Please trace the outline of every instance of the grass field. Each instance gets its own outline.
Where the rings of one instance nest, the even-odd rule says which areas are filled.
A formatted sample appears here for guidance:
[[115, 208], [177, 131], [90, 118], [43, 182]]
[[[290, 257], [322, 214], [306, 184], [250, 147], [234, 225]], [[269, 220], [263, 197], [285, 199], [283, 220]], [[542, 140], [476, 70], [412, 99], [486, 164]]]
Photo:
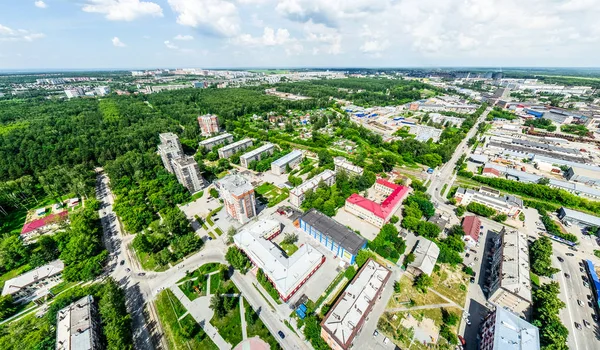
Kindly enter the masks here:
[[191, 279], [178, 286], [187, 297], [192, 301], [201, 296], [207, 295], [208, 281], [208, 275], [203, 275], [195, 279]]
[[0, 276], [0, 289], [2, 289], [6, 281], [15, 277], [21, 274], [30, 270], [30, 266], [26, 264], [20, 267], [7, 272], [4, 274]]
[[[234, 347], [240, 342], [242, 341], [242, 337], [241, 318], [240, 312], [239, 301], [235, 303], [235, 307], [230, 310], [223, 318], [218, 318], [215, 314], [209, 323], [214, 326], [218, 331], [225, 341], [229, 343]], [[234, 298], [238, 301], [238, 296]]]
[[244, 307], [246, 311], [245, 315], [247, 328], [247, 334], [248, 338], [252, 337], [257, 336], [261, 339], [266, 342], [270, 345], [271, 350], [282, 349], [281, 347], [273, 335], [272, 335], [259, 317], [249, 304], [244, 300]]
[[413, 287], [413, 280], [406, 276], [404, 276], [399, 280], [401, 292], [392, 296], [388, 303], [388, 308], [403, 307], [407, 307], [409, 302], [412, 300], [415, 306], [443, 303], [448, 302], [433, 292], [421, 293]]
[[469, 286], [469, 277], [458, 267], [453, 267], [446, 265], [440, 265], [441, 267], [439, 271], [432, 273], [433, 284], [431, 288], [440, 293], [459, 305], [464, 305], [468, 289], [460, 286]]
[[256, 192], [260, 195], [267, 199], [268, 203], [268, 207], [272, 207], [277, 204], [289, 197], [289, 189], [281, 189], [274, 185], [270, 183], [264, 183], [256, 188]]
[[286, 253], [288, 256], [288, 257], [295, 253], [299, 248], [294, 244], [287, 244], [284, 243], [280, 244], [280, 246]]
[[221, 278], [220, 273], [216, 273], [210, 276], [210, 294], [215, 294], [219, 288], [221, 282]]
[[152, 255], [144, 252], [138, 252], [136, 251], [137, 256], [138, 254], [138, 259], [144, 270], [155, 271], [160, 272], [165, 271], [170, 267], [167, 265], [161, 265], [157, 263]]
[[185, 281], [189, 279], [192, 279], [197, 278], [202, 275], [208, 274], [212, 272], [218, 271], [222, 265], [223, 264], [217, 263], [208, 263], [199, 267], [199, 268], [188, 274], [177, 282], [177, 283]]

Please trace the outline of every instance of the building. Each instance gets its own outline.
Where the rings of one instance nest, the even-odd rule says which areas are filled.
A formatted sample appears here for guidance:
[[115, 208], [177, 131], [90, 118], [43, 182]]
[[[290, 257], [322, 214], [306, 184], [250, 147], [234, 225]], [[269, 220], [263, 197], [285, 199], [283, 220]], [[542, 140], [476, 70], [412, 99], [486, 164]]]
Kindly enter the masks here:
[[198, 164], [193, 157], [189, 156], [183, 156], [176, 159], [172, 162], [174, 172], [178, 180], [178, 182], [188, 189], [192, 193], [196, 193], [204, 188], [204, 180], [201, 175]]
[[431, 139], [434, 142], [438, 142], [443, 131], [442, 129], [437, 129], [437, 128], [424, 125], [414, 124], [403, 124], [401, 125], [409, 127], [409, 133], [415, 135], [415, 138], [417, 141], [426, 142]]
[[173, 162], [174, 160], [183, 156], [183, 149], [177, 135], [173, 133], [169, 132], [159, 134], [160, 143], [158, 146], [158, 151], [161, 157], [161, 159], [166, 170], [172, 173], [174, 172], [173, 167]]
[[104, 96], [109, 94], [110, 92], [110, 88], [107, 86], [99, 86], [94, 89], [94, 93], [99, 96]]
[[94, 301], [93, 296], [89, 295], [61, 309], [57, 314], [56, 339], [56, 350], [92, 350], [101, 348], [100, 339], [100, 322]]
[[470, 160], [473, 162], [481, 164], [484, 164], [488, 162], [488, 157], [484, 155], [478, 155], [472, 154], [469, 156], [469, 160]]
[[230, 217], [237, 220], [242, 224], [246, 223], [257, 214], [255, 204], [255, 198], [254, 189], [251, 183], [241, 175], [233, 174], [234, 175], [229, 175], [217, 181], [216, 184], [217, 189], [219, 189], [221, 198], [223, 199], [226, 210]]
[[218, 133], [219, 131], [218, 116], [210, 114], [205, 114], [207, 115], [198, 116], [198, 121], [202, 136], [211, 136]]
[[479, 239], [481, 223], [480, 219], [476, 216], [468, 216], [463, 219], [462, 226], [464, 233], [465, 231], [464, 240], [468, 247], [474, 247], [478, 243]]
[[415, 260], [407, 266], [407, 271], [411, 273], [416, 276], [422, 273], [429, 275], [432, 273], [438, 257], [440, 252], [439, 247], [433, 242], [420, 236], [413, 252], [414, 256], [415, 256]]
[[450, 221], [450, 216], [446, 213], [436, 213], [428, 219], [428, 222], [432, 223], [439, 227], [442, 233], [445, 231], [446, 227]]
[[302, 151], [298, 150], [293, 150], [293, 151], [282, 157], [276, 160], [271, 163], [271, 168], [272, 172], [276, 175], [280, 175], [285, 174], [288, 167], [292, 169], [302, 162], [303, 156]]
[[83, 89], [79, 87], [76, 88], [64, 90], [66, 97], [69, 99], [85, 95], [85, 93]]
[[272, 155], [274, 151], [274, 145], [271, 143], [267, 143], [251, 151], [240, 156], [240, 165], [248, 169], [250, 163], [254, 161], [259, 161], [266, 155]]
[[37, 237], [41, 235], [47, 234], [52, 232], [58, 228], [61, 222], [64, 222], [68, 217], [68, 211], [65, 210], [55, 214], [51, 214], [35, 220], [29, 222], [24, 225], [21, 232], [20, 236], [23, 241], [27, 243], [33, 240]]
[[570, 181], [574, 181], [591, 185], [600, 185], [600, 167], [595, 170], [575, 166], [571, 166], [568, 170], [565, 175], [566, 179]]
[[375, 303], [380, 302], [380, 298], [383, 290], [391, 275], [391, 271], [370, 258], [354, 278], [337, 301], [329, 311], [321, 323], [321, 336], [330, 347], [334, 350], [343, 350], [351, 348], [356, 335], [360, 332]]
[[299, 228], [330, 250], [342, 260], [350, 264], [354, 264], [356, 256], [361, 249], [365, 248], [367, 244], [367, 240], [350, 229], [331, 218], [313, 208], [300, 217], [298, 221]]
[[221, 148], [218, 151], [219, 158], [228, 158], [234, 154], [240, 151], [252, 146], [253, 145], [253, 141], [251, 139], [247, 138], [242, 140], [232, 143]]
[[600, 217], [595, 216], [563, 207], [560, 207], [558, 214], [558, 218], [562, 221], [569, 224], [573, 224], [577, 225], [581, 227], [593, 227], [600, 228]]
[[272, 225], [267, 222], [263, 222], [259, 221], [235, 235], [233, 238], [235, 244], [239, 249], [243, 250], [254, 265], [263, 270], [264, 274], [273, 285], [283, 301], [287, 302], [317, 270], [325, 261], [325, 256], [315, 248], [309, 244], [302, 245], [295, 253], [288, 257], [285, 254], [278, 246], [270, 241], [267, 237], [272, 235]]
[[375, 191], [387, 196], [380, 204], [374, 201], [366, 198], [358, 194], [353, 194], [345, 201], [345, 209], [346, 211], [375, 226], [380, 228], [388, 222], [394, 214], [398, 210], [409, 191], [409, 187], [394, 184], [383, 179], [378, 179], [374, 187]]
[[528, 252], [527, 235], [516, 230], [512, 229], [508, 230], [504, 226], [503, 229], [498, 237], [494, 239], [493, 245], [491, 250], [492, 258], [488, 280], [488, 301], [508, 309], [520, 316], [528, 317], [532, 303], [529, 257]]
[[233, 135], [232, 135], [228, 133], [225, 133], [220, 135], [209, 138], [199, 142], [199, 147], [202, 149], [212, 150], [212, 148], [218, 145], [227, 143], [231, 143], [233, 140]]
[[345, 158], [340, 156], [334, 158], [335, 171], [336, 173], [342, 170], [347, 172], [349, 175], [360, 176], [362, 175], [364, 171], [362, 167], [357, 166], [350, 162]]
[[307, 180], [300, 185], [291, 190], [289, 198], [291, 204], [299, 208], [304, 200], [305, 198], [305, 193], [309, 190], [314, 190], [322, 180], [327, 186], [332, 186], [335, 182], [335, 178], [336, 174], [332, 170], [326, 169], [321, 173], [308, 180]]
[[481, 325], [480, 330], [480, 350], [540, 350], [540, 345], [539, 332], [538, 328], [529, 323], [517, 315], [501, 307], [496, 306], [495, 310], [488, 314]]
[[11, 295], [16, 302], [21, 302], [26, 303], [30, 301], [35, 301], [49, 294], [51, 288], [59, 284], [62, 280], [61, 275], [64, 268], [63, 262], [59, 260], [55, 260], [45, 265], [39, 267], [6, 281], [3, 287], [2, 296]]
[[523, 208], [523, 201], [519, 198], [512, 195], [501, 195], [499, 191], [486, 187], [482, 187], [477, 191], [470, 189], [458, 188], [455, 195], [457, 205], [461, 205], [466, 206], [472, 202], [478, 203], [489, 207], [501, 213], [507, 214], [508, 216], [515, 217], [520, 213]]

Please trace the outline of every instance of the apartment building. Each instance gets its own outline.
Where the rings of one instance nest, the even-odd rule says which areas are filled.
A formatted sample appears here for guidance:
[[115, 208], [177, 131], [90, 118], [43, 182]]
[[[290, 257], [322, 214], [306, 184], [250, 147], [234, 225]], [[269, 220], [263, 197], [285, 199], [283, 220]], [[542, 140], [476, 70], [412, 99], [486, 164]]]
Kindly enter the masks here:
[[198, 164], [193, 157], [189, 156], [183, 156], [178, 158], [173, 161], [173, 166], [174, 172], [179, 182], [185, 187], [192, 193], [196, 193], [204, 188], [204, 180], [201, 175]]
[[271, 168], [272, 172], [276, 175], [280, 175], [285, 174], [288, 167], [292, 169], [302, 162], [303, 156], [302, 151], [298, 150], [293, 150], [293, 151], [282, 157], [276, 160], [271, 163]]
[[93, 350], [102, 348], [100, 340], [100, 323], [99, 316], [94, 301], [93, 296], [89, 295], [61, 309], [57, 314], [56, 339], [56, 350]]
[[35, 301], [49, 294], [51, 288], [59, 284], [62, 280], [61, 276], [64, 268], [63, 261], [56, 260], [8, 280], [4, 284], [1, 296], [11, 295], [16, 302], [21, 302], [25, 303], [31, 301]]
[[240, 165], [248, 169], [250, 163], [254, 161], [260, 161], [263, 157], [274, 154], [274, 145], [270, 143], [266, 143], [266, 144], [240, 156]]
[[158, 151], [161, 157], [161, 159], [166, 170], [172, 173], [174, 172], [172, 163], [175, 159], [180, 158], [183, 154], [183, 149], [177, 135], [170, 133], [163, 133], [159, 134], [160, 143], [158, 146]]
[[223, 199], [226, 210], [229, 216], [242, 224], [247, 222], [257, 214], [255, 204], [255, 199], [254, 188], [248, 180], [239, 174], [232, 174], [234, 175], [229, 175], [217, 181], [216, 186], [220, 193], [221, 198]]
[[349, 161], [344, 157], [339, 156], [334, 158], [334, 162], [335, 170], [336, 174], [339, 171], [345, 171], [350, 175], [357, 176], [361, 176], [364, 172], [363, 168], [360, 167], [355, 165]]
[[501, 213], [507, 214], [508, 216], [515, 217], [523, 210], [523, 200], [513, 195], [502, 195], [497, 190], [485, 187], [481, 187], [478, 192], [472, 189], [458, 188], [455, 195], [457, 205], [461, 205], [466, 206], [472, 202], [478, 203], [489, 207]]
[[228, 158], [232, 156], [232, 155], [253, 145], [253, 141], [251, 139], [247, 138], [242, 140], [232, 143], [221, 148], [218, 151], [219, 158]]
[[480, 337], [479, 350], [539, 350], [540, 346], [539, 329], [514, 313], [496, 305], [495, 310], [488, 314], [481, 325], [479, 335]]
[[211, 136], [218, 133], [219, 131], [218, 116], [210, 114], [205, 114], [207, 115], [202, 115], [197, 118], [201, 132], [201, 136]]
[[304, 182], [290, 191], [290, 195], [289, 199], [291, 204], [299, 208], [304, 200], [305, 198], [305, 193], [309, 190], [315, 189], [322, 180], [327, 186], [331, 186], [335, 183], [335, 179], [336, 173], [328, 169], [310, 179]]
[[220, 135], [209, 138], [199, 142], [199, 147], [202, 149], [212, 150], [215, 146], [222, 144], [229, 143], [233, 142], [233, 135], [232, 135], [228, 133], [225, 133]]
[[409, 191], [409, 187], [394, 184], [382, 179], [378, 179], [374, 187], [375, 191], [387, 197], [380, 203], [374, 201], [366, 198], [358, 194], [353, 194], [346, 199], [345, 208], [346, 211], [375, 226], [380, 228], [388, 222], [401, 205]]

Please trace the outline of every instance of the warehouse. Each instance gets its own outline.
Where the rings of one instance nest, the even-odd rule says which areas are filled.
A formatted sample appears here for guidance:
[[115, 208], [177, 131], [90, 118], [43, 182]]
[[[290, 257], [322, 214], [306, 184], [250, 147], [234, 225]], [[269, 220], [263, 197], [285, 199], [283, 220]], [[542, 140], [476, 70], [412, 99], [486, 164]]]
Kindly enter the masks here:
[[558, 217], [561, 221], [577, 225], [581, 227], [595, 227], [600, 228], [600, 217], [595, 216], [563, 207], [561, 207], [558, 213]]

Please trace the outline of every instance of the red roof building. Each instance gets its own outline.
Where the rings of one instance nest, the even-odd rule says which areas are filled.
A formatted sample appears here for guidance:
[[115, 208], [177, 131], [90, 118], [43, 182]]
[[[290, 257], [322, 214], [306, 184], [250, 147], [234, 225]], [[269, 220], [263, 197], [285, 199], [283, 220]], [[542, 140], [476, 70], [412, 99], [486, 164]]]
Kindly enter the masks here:
[[63, 211], [57, 214], [51, 214], [47, 216], [30, 222], [25, 224], [22, 229], [21, 234], [23, 236], [27, 236], [33, 233], [38, 230], [45, 228], [45, 227], [62, 220], [66, 219], [67, 215], [68, 215], [68, 211]]
[[408, 187], [397, 185], [383, 179], [377, 179], [375, 186], [375, 190], [388, 196], [381, 204], [377, 203], [358, 194], [352, 194], [346, 201], [345, 209], [349, 212], [370, 223], [378, 227], [381, 227], [390, 220], [390, 219], [397, 210], [408, 193], [409, 189]]
[[484, 168], [482, 172], [483, 177], [484, 176], [493, 177], [500, 177], [500, 173], [499, 170], [489, 167], [491, 168]]
[[462, 223], [462, 227], [465, 233], [464, 240], [470, 245], [474, 245], [478, 242], [479, 238], [481, 223], [480, 219], [475, 216], [469, 216], [464, 218]]

